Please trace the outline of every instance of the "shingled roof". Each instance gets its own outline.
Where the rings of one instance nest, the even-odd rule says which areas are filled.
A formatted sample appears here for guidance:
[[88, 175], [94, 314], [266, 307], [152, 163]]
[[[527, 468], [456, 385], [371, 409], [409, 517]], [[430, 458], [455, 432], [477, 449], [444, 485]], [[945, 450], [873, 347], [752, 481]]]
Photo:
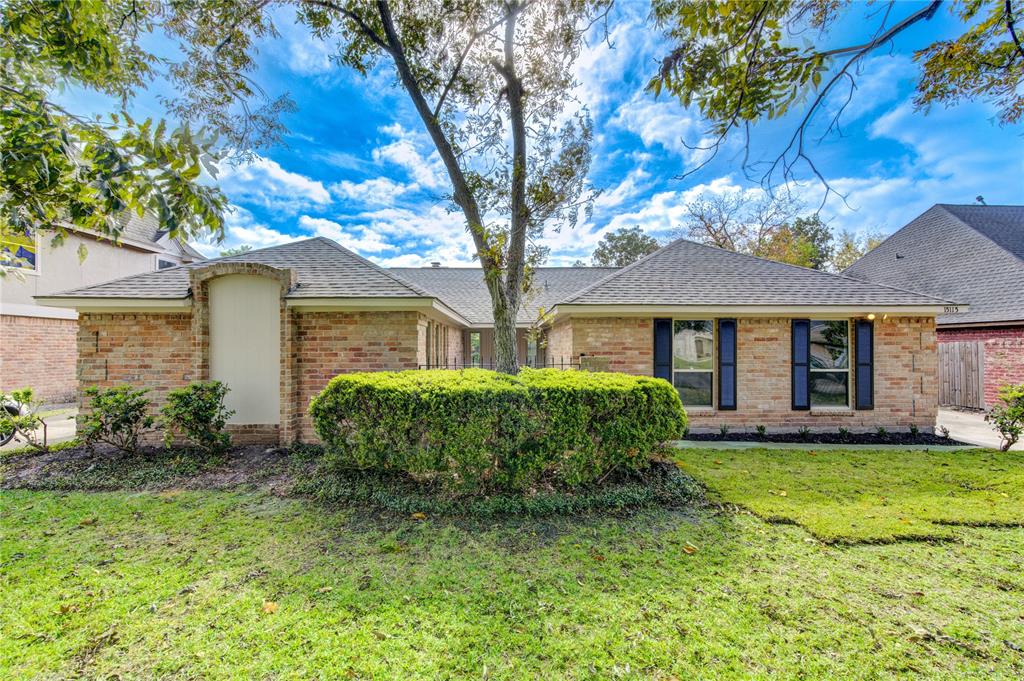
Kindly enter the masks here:
[[105, 298], [166, 299], [183, 298], [189, 296], [189, 270], [206, 266], [218, 262], [256, 262], [276, 267], [292, 269], [297, 273], [297, 283], [287, 295], [291, 298], [386, 297], [433, 298], [437, 296], [412, 283], [401, 280], [395, 275], [327, 238], [318, 237], [310, 239], [252, 251], [236, 255], [139, 274], [91, 286], [48, 295], [47, 298]]
[[965, 303], [971, 307], [965, 312], [943, 315], [936, 319], [939, 325], [1002, 323], [1024, 320], [1024, 206], [997, 206], [937, 204], [902, 228], [847, 269], [843, 274], [863, 280], [887, 284]]
[[[436, 292], [454, 309], [473, 324], [488, 325], [493, 324], [492, 306], [481, 268], [426, 267], [422, 268], [394, 268], [390, 270], [405, 280], [416, 283], [428, 290]], [[517, 322], [524, 325], [533, 323], [537, 320], [541, 310], [549, 310], [558, 302], [616, 271], [614, 267], [542, 267], [535, 270], [531, 292], [525, 299], [518, 314]]]
[[727, 306], [875, 306], [932, 306], [948, 304], [946, 300], [843, 276], [762, 259], [686, 240], [680, 239], [566, 298], [562, 303], [574, 305]]

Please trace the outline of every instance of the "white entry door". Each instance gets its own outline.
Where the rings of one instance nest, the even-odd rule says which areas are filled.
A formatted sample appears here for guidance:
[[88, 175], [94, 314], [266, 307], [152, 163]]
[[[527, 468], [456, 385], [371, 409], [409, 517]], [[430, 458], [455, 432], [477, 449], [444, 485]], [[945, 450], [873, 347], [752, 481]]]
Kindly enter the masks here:
[[209, 308], [210, 378], [226, 384], [230, 389], [225, 401], [227, 406], [236, 412], [228, 423], [239, 424], [280, 424], [280, 283], [265, 277], [249, 275], [226, 275], [209, 281]]

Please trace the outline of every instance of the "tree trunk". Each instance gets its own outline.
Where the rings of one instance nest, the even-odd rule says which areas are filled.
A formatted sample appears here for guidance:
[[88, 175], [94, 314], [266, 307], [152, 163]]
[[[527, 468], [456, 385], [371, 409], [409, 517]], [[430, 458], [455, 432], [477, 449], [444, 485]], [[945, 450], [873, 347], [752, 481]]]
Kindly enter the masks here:
[[518, 356], [516, 340], [516, 310], [510, 306], [494, 304], [494, 336], [495, 370], [503, 373], [514, 374], [518, 372]]

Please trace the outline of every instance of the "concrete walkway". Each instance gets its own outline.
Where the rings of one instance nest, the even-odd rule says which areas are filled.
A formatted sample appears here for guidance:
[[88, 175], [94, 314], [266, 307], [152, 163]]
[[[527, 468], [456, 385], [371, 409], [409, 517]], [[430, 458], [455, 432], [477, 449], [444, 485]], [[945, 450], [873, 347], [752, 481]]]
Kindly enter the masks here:
[[[52, 445], [61, 442], [73, 439], [76, 433], [76, 424], [77, 408], [73, 405], [55, 405], [51, 407], [47, 407], [42, 410], [45, 415], [43, 419], [47, 427], [47, 443]], [[0, 451], [23, 448], [26, 443], [16, 437], [12, 441], [0, 448]]]
[[700, 441], [683, 440], [672, 443], [675, 448], [684, 449], [746, 450], [751, 449], [769, 449], [811, 451], [888, 450], [899, 451], [913, 450], [944, 451], [956, 451], [975, 448], [971, 446], [913, 445], [832, 444], [794, 443], [751, 442], [743, 441]]
[[[984, 415], [980, 413], [940, 409], [936, 428], [943, 426], [949, 429], [951, 437], [958, 440], [996, 449], [1000, 446], [1000, 437], [990, 424], [984, 421]], [[1024, 451], [1024, 442], [1018, 442], [1011, 451]]]

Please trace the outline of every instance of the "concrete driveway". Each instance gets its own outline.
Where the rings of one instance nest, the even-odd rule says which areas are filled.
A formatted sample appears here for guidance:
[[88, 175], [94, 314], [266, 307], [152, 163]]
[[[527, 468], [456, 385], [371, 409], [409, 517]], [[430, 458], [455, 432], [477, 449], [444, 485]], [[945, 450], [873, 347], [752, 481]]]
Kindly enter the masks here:
[[[74, 438], [76, 433], [76, 424], [77, 408], [73, 405], [58, 405], [43, 409], [44, 415], [43, 419], [47, 427], [47, 444], [54, 444]], [[16, 437], [15, 439], [0, 448], [0, 450], [18, 449], [25, 446], [25, 442]]]
[[[952, 438], [965, 442], [998, 449], [1000, 445], [1000, 437], [990, 424], [984, 421], [984, 413], [968, 412], [940, 409], [937, 421], [937, 427], [944, 426], [948, 428]], [[1024, 451], [1024, 442], [1019, 442], [1011, 449], [1015, 451]]]

